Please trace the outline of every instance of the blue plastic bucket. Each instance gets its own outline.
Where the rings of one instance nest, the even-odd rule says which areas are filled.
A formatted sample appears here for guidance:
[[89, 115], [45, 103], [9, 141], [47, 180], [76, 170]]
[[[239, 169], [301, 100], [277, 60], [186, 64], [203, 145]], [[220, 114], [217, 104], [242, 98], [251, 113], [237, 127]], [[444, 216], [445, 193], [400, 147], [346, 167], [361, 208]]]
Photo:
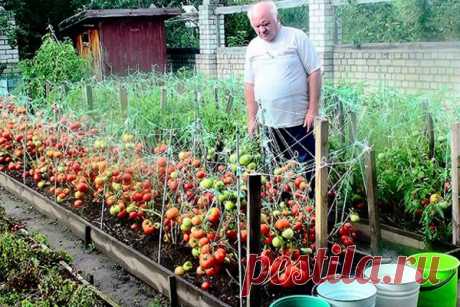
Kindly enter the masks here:
[[318, 296], [324, 299], [333, 307], [375, 307], [377, 289], [373, 284], [369, 283], [362, 284], [355, 280], [350, 283], [344, 283], [342, 279], [332, 283], [327, 281], [319, 285], [317, 289]]
[[293, 295], [289, 296], [285, 296], [271, 303], [269, 307], [331, 307], [329, 303], [323, 299], [317, 297], [305, 295]]

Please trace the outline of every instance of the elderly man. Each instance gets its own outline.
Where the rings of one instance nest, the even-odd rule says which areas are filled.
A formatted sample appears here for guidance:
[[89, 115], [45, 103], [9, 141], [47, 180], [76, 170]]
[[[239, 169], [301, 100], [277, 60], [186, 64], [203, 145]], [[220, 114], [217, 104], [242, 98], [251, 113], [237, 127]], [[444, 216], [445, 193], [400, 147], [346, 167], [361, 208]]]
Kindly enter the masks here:
[[249, 135], [253, 136], [259, 124], [263, 126], [268, 134], [270, 142], [269, 148], [278, 158], [295, 159], [302, 163], [314, 160], [314, 137], [312, 131], [315, 116], [318, 114], [318, 103], [320, 94], [321, 82], [320, 63], [316, 52], [306, 34], [302, 31], [294, 28], [283, 26], [279, 23], [276, 5], [271, 1], [263, 1], [252, 6], [248, 12], [250, 22], [257, 35], [248, 45], [246, 54], [244, 78], [245, 82], [245, 95], [248, 113], [247, 122]]

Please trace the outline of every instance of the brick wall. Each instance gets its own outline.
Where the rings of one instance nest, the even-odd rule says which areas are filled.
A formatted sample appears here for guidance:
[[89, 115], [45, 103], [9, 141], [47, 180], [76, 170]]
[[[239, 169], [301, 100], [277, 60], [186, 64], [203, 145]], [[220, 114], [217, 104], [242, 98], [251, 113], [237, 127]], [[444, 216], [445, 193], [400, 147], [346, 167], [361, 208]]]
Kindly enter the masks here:
[[0, 67], [4, 67], [6, 64], [7, 68], [7, 69], [3, 71], [3, 74], [10, 72], [12, 72], [16, 66], [19, 60], [19, 56], [18, 49], [16, 48], [12, 48], [8, 43], [7, 37], [3, 35], [0, 34]]
[[[460, 91], [460, 42], [445, 43], [415, 43], [393, 44], [367, 44], [358, 49], [351, 46], [336, 46], [334, 52], [334, 81], [364, 82], [372, 87], [381, 85], [413, 91], [422, 90], [436, 90], [445, 87]], [[219, 78], [224, 78], [232, 74], [242, 76], [244, 68], [245, 47], [236, 47], [232, 48], [217, 48], [217, 74]]]
[[0, 32], [0, 95], [6, 94], [13, 88], [16, 83], [17, 77], [15, 76], [17, 73], [17, 64], [19, 61], [19, 54], [17, 48], [13, 48], [9, 45], [7, 37]]
[[336, 46], [334, 54], [334, 79], [336, 83], [342, 80], [357, 82], [363, 81], [374, 86], [382, 85], [399, 88], [406, 90], [435, 90], [445, 87], [460, 91], [460, 42], [451, 42], [449, 43], [415, 43], [393, 44], [367, 44], [358, 49], [348, 46]]
[[217, 77], [220, 79], [225, 78], [233, 74], [243, 76], [246, 47], [228, 47], [226, 48], [217, 48]]

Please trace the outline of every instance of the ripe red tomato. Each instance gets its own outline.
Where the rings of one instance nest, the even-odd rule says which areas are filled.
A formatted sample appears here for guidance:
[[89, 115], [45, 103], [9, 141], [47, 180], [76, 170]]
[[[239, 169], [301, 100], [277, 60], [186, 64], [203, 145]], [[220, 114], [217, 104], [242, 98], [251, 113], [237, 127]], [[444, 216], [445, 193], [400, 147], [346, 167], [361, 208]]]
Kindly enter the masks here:
[[143, 231], [145, 235], [150, 235], [154, 233], [156, 229], [155, 228], [151, 220], [147, 219], [145, 219], [142, 224]]
[[217, 224], [219, 221], [221, 214], [220, 209], [215, 207], [214, 207], [209, 210], [209, 213], [207, 217], [208, 221], [209, 221], [214, 224]]
[[210, 268], [214, 266], [215, 262], [215, 259], [213, 255], [209, 254], [200, 254], [200, 266], [205, 270]]
[[261, 224], [260, 229], [261, 234], [265, 236], [268, 236], [270, 232], [270, 229], [268, 225], [264, 223], [265, 224]]
[[215, 259], [217, 263], [223, 263], [225, 259], [226, 255], [226, 253], [225, 249], [222, 248], [218, 248], [216, 252], [214, 254]]
[[342, 249], [341, 250], [341, 246], [337, 243], [334, 243], [331, 248], [332, 253], [336, 255], [340, 254]]
[[204, 290], [208, 290], [210, 286], [210, 283], [207, 281], [206, 281], [201, 284], [201, 288]]

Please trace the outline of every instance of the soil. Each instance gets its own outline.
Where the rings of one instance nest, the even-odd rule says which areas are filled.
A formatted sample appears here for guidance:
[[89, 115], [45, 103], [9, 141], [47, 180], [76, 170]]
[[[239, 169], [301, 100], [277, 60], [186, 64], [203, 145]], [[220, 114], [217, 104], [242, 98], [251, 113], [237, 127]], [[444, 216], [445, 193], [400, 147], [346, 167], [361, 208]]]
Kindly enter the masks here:
[[84, 242], [75, 237], [65, 226], [59, 224], [55, 221], [44, 216], [39, 213], [29, 204], [20, 200], [12, 194], [0, 187], [0, 205], [5, 208], [6, 214], [21, 223], [25, 225], [29, 232], [35, 231], [44, 234], [48, 239], [48, 245], [55, 250], [64, 250], [73, 258], [73, 268], [89, 281], [93, 278], [94, 284], [100, 291], [109, 296], [116, 302], [123, 306], [168, 306], [168, 299], [157, 292], [130, 274], [108, 257], [91, 248], [85, 248]]
[[[111, 216], [105, 207], [102, 211], [100, 205], [91, 205], [78, 209], [72, 207], [70, 202], [63, 202], [61, 205], [72, 211], [99, 228], [101, 228], [101, 212], [103, 212], [102, 221], [102, 230], [116, 238], [122, 242], [134, 248], [151, 259], [158, 259], [158, 235], [149, 236], [145, 236], [139, 232], [131, 230], [127, 221], [117, 220]], [[223, 271], [217, 278], [213, 277], [199, 277], [193, 272], [182, 277], [199, 288], [204, 280], [211, 281], [211, 286], [207, 291], [223, 302], [232, 306], [239, 306], [239, 288], [237, 278], [238, 275], [237, 266], [230, 271]], [[160, 264], [172, 271], [173, 271], [177, 265], [182, 265], [185, 261], [194, 260], [189, 248], [180, 244], [162, 243]], [[269, 306], [271, 302], [282, 296], [293, 294], [311, 294], [312, 284], [308, 284], [289, 289], [268, 286], [268, 285], [259, 290], [261, 295], [259, 300], [260, 306]], [[18, 172], [8, 172], [6, 173], [20, 182], [24, 181]], [[35, 184], [30, 178], [26, 178], [26, 185], [38, 191], [38, 189]], [[129, 280], [132, 277], [125, 277], [130, 275], [119, 267], [113, 267], [120, 270], [123, 277]], [[54, 195], [48, 194], [42, 190], [38, 192], [46, 196], [51, 200], [55, 200]], [[100, 279], [112, 279], [110, 275], [101, 273]], [[83, 246], [83, 244], [79, 239], [79, 245]], [[118, 289], [122, 293], [123, 289]], [[243, 304], [247, 303], [243, 300]]]
[[[62, 205], [80, 216], [97, 227], [101, 229], [101, 212], [103, 212], [102, 221], [102, 230], [128, 245], [134, 248], [151, 259], [158, 259], [158, 234], [151, 236], [145, 236], [140, 232], [132, 231], [127, 220], [117, 220], [110, 215], [107, 208], [101, 208], [100, 204], [89, 205], [80, 209], [73, 208], [70, 202], [63, 202]], [[155, 296], [150, 288], [130, 275], [117, 265], [112, 265], [112, 271], [108, 270], [95, 274], [96, 285], [100, 282], [102, 291], [108, 293], [114, 274], [119, 280], [128, 282], [134, 281], [136, 286], [127, 286], [123, 283], [111, 286], [113, 291], [117, 293], [112, 295], [121, 299], [138, 296], [147, 298]], [[232, 306], [239, 306], [239, 291], [238, 282], [234, 277], [239, 275], [236, 267], [227, 272], [222, 272], [217, 278], [211, 277], [211, 287], [208, 291], [220, 300]], [[179, 242], [174, 243], [163, 243], [161, 249], [160, 264], [172, 271], [177, 265], [181, 265], [186, 261], [193, 260], [189, 247], [184, 246]], [[264, 286], [260, 291], [259, 306], [268, 306], [279, 297], [295, 294], [311, 294], [313, 286], [312, 281], [305, 285], [287, 289], [278, 287]], [[104, 261], [95, 263], [86, 260], [87, 255], [83, 254], [80, 261], [75, 261], [85, 270], [90, 273], [93, 268], [106, 267], [109, 260], [106, 256]], [[198, 288], [205, 279], [189, 272], [183, 277]], [[386, 249], [383, 256], [386, 262], [396, 259], [397, 255], [394, 250]], [[75, 248], [75, 242], [59, 243], [67, 250]], [[31, 178], [26, 178], [26, 184], [33, 189], [38, 190]], [[146, 306], [140, 299], [128, 305], [133, 306]], [[9, 172], [10, 176], [22, 182], [20, 175], [14, 172]], [[41, 190], [39, 192], [54, 201], [55, 197]], [[80, 250], [84, 243], [77, 239]], [[361, 255], [357, 255], [354, 261], [359, 261]], [[58, 234], [53, 234], [49, 241], [57, 239], [52, 236]], [[338, 272], [342, 271], [339, 264]], [[53, 224], [54, 227], [63, 227]], [[110, 284], [104, 286], [104, 282]], [[163, 296], [162, 302], [166, 301]]]

